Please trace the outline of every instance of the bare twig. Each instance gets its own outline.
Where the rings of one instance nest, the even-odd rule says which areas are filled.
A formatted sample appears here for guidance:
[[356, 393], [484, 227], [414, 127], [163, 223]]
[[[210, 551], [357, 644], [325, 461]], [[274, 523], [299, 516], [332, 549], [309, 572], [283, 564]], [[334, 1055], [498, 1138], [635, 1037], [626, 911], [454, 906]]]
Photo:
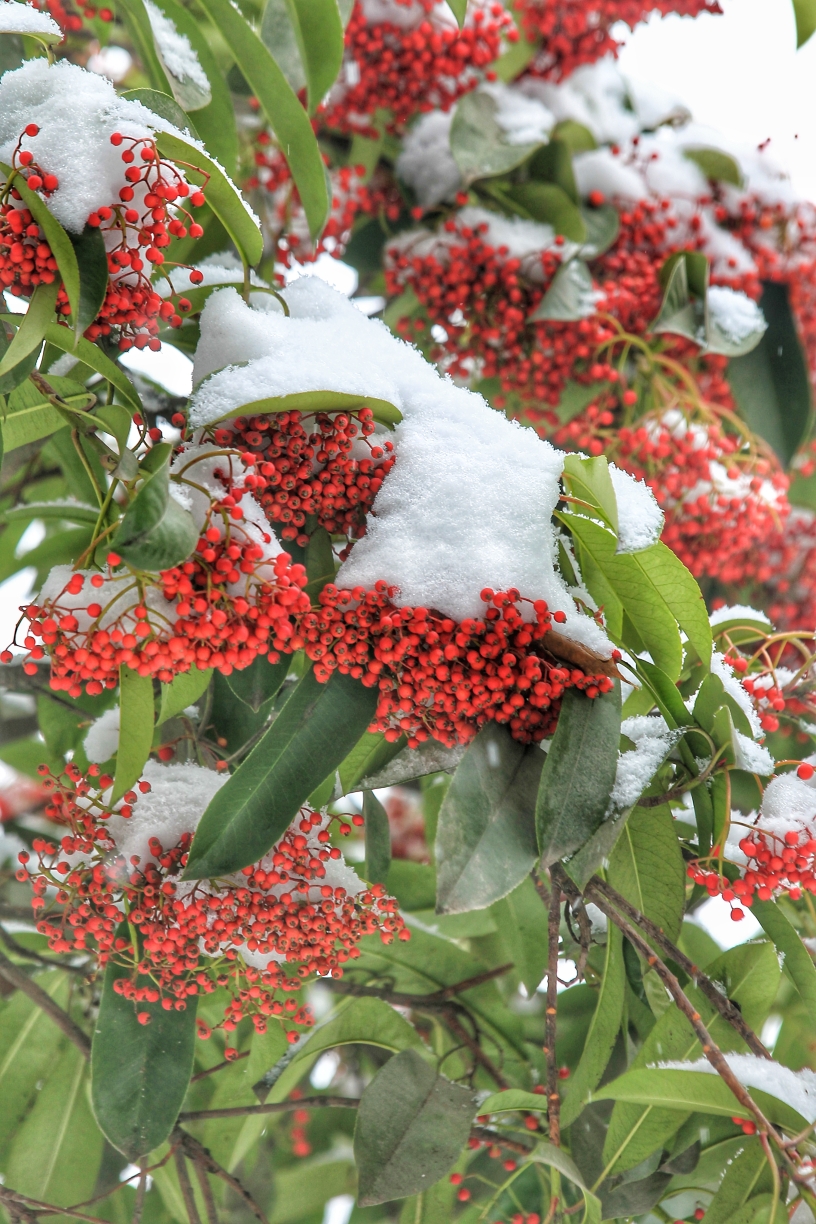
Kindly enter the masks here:
[[232, 1059], [223, 1061], [192, 1076], [190, 1083], [195, 1083], [229, 1066], [242, 1059], [249, 1057], [250, 1051], [244, 1051]]
[[553, 877], [548, 919], [548, 961], [544, 1052], [546, 1056], [547, 1078], [547, 1109], [549, 1140], [556, 1146], [560, 1146], [560, 1095], [558, 1089], [558, 1071], [555, 1046], [556, 1038], [557, 998], [558, 980], [557, 976], [561, 906], [561, 888]]
[[84, 968], [65, 963], [43, 956], [35, 951], [27, 948], [14, 939], [12, 935], [0, 924], [0, 938], [9, 950], [22, 958], [42, 965], [48, 968], [61, 969], [84, 977], [89, 976]]
[[0, 1202], [6, 1209], [13, 1220], [28, 1224], [34, 1224], [41, 1215], [56, 1215], [84, 1221], [88, 1224], [109, 1224], [100, 1218], [82, 1213], [73, 1208], [65, 1208], [37, 1200], [5, 1186], [0, 1185]]
[[172, 1142], [193, 1160], [194, 1164], [220, 1178], [239, 1196], [260, 1224], [268, 1224], [266, 1217], [249, 1192], [236, 1177], [223, 1168], [207, 1149], [194, 1137], [177, 1125], [172, 1136]]
[[[296, 1100], [247, 1106], [229, 1107], [180, 1113], [178, 1123], [206, 1120], [215, 1118], [242, 1117], [281, 1113], [304, 1108], [321, 1108], [325, 1107], [356, 1108], [359, 1104], [359, 1099], [331, 1096], [323, 1097], [307, 1097]], [[174, 1141], [181, 1135], [186, 1132], [175, 1132]]]
[[458, 1038], [468, 1049], [476, 1060], [493, 1079], [501, 1089], [509, 1088], [510, 1084], [499, 1069], [481, 1047], [477, 1038], [469, 1033], [460, 1019], [459, 1010], [455, 1004], [446, 1007], [437, 1009], [439, 1014], [453, 1035]]
[[359, 985], [346, 979], [332, 980], [327, 982], [335, 991], [359, 997], [377, 997], [396, 1005], [421, 1009], [443, 1009], [458, 995], [501, 976], [513, 968], [513, 963], [508, 963], [429, 994], [413, 994]]
[[145, 1162], [142, 1158], [140, 1161], [140, 1170], [138, 1183], [136, 1188], [136, 1192], [132, 1220], [132, 1224], [140, 1224], [143, 1209], [146, 1190], [147, 1175]]
[[216, 1207], [206, 1168], [198, 1160], [194, 1160], [193, 1164], [207, 1213], [208, 1224], [219, 1224]]
[[86, 1034], [80, 1029], [66, 1012], [34, 981], [0, 951], [0, 975], [31, 999], [37, 1006], [43, 1010], [81, 1052], [84, 1058], [90, 1059], [90, 1041]]
[[188, 1218], [189, 1224], [201, 1224], [200, 1217], [188, 1171], [184, 1154], [180, 1146], [174, 1149], [174, 1158], [179, 1184]]

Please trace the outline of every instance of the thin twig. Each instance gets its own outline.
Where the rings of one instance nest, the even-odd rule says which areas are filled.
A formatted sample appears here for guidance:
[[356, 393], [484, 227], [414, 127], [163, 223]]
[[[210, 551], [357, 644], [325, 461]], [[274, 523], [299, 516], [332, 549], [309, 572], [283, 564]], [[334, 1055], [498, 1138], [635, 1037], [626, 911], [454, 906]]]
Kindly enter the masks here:
[[81, 967], [68, 964], [42, 956], [37, 952], [27, 948], [14, 939], [8, 931], [0, 924], [0, 938], [9, 950], [24, 959], [38, 963], [48, 968], [61, 969], [84, 977], [88, 976], [87, 971]]
[[180, 1187], [188, 1218], [190, 1224], [201, 1224], [200, 1217], [188, 1171], [184, 1154], [179, 1146], [174, 1151], [174, 1158]]
[[34, 1223], [40, 1215], [55, 1215], [64, 1216], [84, 1221], [88, 1224], [110, 1224], [97, 1217], [82, 1213], [73, 1208], [65, 1208], [37, 1200], [5, 1186], [0, 1185], [0, 1202], [5, 1207], [12, 1219]]
[[454, 1003], [446, 1007], [436, 1009], [453, 1035], [458, 1038], [469, 1050], [475, 1059], [493, 1079], [501, 1089], [510, 1089], [510, 1084], [499, 1069], [481, 1047], [477, 1038], [470, 1034], [460, 1020], [459, 1010]]
[[204, 1201], [207, 1214], [208, 1224], [219, 1224], [217, 1212], [212, 1190], [208, 1178], [208, 1173], [206, 1169], [198, 1160], [194, 1160], [193, 1165]]
[[244, 1051], [232, 1059], [223, 1061], [192, 1076], [190, 1083], [195, 1083], [229, 1066], [242, 1059], [249, 1057], [250, 1051]]
[[288, 1101], [247, 1106], [229, 1107], [205, 1110], [190, 1111], [179, 1114], [178, 1123], [206, 1120], [216, 1118], [241, 1117], [281, 1113], [296, 1109], [329, 1107], [348, 1108], [358, 1108], [359, 1099], [333, 1096], [324, 1097], [307, 1097], [294, 1101]]
[[383, 988], [371, 987], [359, 985], [346, 979], [332, 980], [326, 982], [331, 988], [340, 993], [350, 994], [356, 997], [374, 997], [383, 999], [398, 1006], [437, 1009], [443, 1009], [458, 995], [501, 976], [514, 967], [511, 962], [428, 994], [414, 994], [387, 990]]
[[222, 1167], [205, 1147], [194, 1137], [177, 1125], [173, 1132], [172, 1141], [193, 1160], [197, 1167], [199, 1166], [223, 1180], [242, 1200], [260, 1224], [268, 1224], [266, 1217], [250, 1193], [235, 1176]]
[[555, 1046], [556, 1038], [559, 939], [561, 908], [561, 888], [553, 877], [548, 919], [548, 956], [545, 1037], [547, 1109], [549, 1139], [556, 1147], [560, 1146], [560, 1095], [558, 1089], [558, 1071]]
[[31, 999], [40, 1009], [44, 1011], [78, 1049], [86, 1060], [90, 1058], [90, 1040], [65, 1011], [34, 981], [0, 951], [0, 975]]
[[137, 1185], [132, 1220], [132, 1224], [140, 1224], [145, 1198], [147, 1177], [145, 1160], [141, 1159], [139, 1163], [140, 1167], [139, 1179]]
[[630, 919], [663, 953], [686, 973], [727, 1022], [734, 1028], [752, 1052], [760, 1057], [771, 1060], [772, 1056], [756, 1034], [745, 1021], [740, 1011], [735, 1005], [698, 966], [693, 963], [665, 934], [659, 926], [642, 914], [605, 881], [593, 876], [585, 890], [585, 896], [604, 910], [598, 899], [599, 895]]

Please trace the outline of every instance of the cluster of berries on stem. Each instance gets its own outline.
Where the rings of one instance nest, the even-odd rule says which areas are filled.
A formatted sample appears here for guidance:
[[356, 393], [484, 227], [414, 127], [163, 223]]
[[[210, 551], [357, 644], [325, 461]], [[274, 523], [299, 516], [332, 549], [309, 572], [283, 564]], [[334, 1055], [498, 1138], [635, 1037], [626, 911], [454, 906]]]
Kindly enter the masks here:
[[0, 208], [0, 285], [15, 296], [30, 296], [39, 284], [52, 284], [58, 275], [58, 264], [41, 228], [25, 204], [15, 185], [15, 178], [19, 177], [31, 191], [41, 191], [46, 199], [60, 186], [57, 177], [42, 170], [37, 164], [31, 151], [22, 147], [23, 138], [34, 138], [39, 132], [39, 127], [33, 123], [27, 125], [12, 155], [12, 166], [16, 174], [11, 176], [3, 187]]

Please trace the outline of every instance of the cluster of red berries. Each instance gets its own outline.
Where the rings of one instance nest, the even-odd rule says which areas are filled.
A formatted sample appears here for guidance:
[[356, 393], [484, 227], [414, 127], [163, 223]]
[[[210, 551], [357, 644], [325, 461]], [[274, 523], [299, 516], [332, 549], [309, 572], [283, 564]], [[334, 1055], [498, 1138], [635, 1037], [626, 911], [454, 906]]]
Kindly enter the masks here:
[[[53, 283], [58, 273], [58, 264], [42, 230], [22, 201], [22, 197], [14, 185], [14, 178], [10, 177], [0, 209], [0, 285], [15, 296], [30, 296], [38, 285]], [[24, 137], [33, 138], [39, 133], [39, 126], [33, 123], [27, 125], [12, 155], [12, 167], [31, 190], [42, 192], [46, 199], [60, 186], [57, 177], [42, 170], [35, 161], [32, 152], [21, 147]]]
[[[568, 687], [579, 688], [591, 699], [611, 689], [613, 682], [607, 675], [592, 675], [559, 662], [552, 622], [563, 623], [563, 612], [550, 613], [545, 601], [523, 601], [517, 590], [497, 593], [485, 588], [480, 595], [487, 607], [483, 618], [468, 618], [459, 623], [425, 608], [395, 607], [396, 589], [379, 580], [373, 591], [340, 589], [329, 583], [319, 595], [320, 607], [301, 618], [300, 631], [307, 656], [314, 661], [315, 677], [325, 682], [336, 668], [359, 679], [368, 687], [378, 687], [380, 695], [372, 730], [382, 731], [390, 742], [406, 734], [409, 747], [416, 747], [430, 737], [450, 747], [469, 742], [489, 719], [508, 725], [512, 735], [522, 742], [538, 742], [555, 730], [562, 695]], [[525, 621], [520, 608], [525, 602], [534, 619]]]
[[[373, 412], [364, 406], [356, 415], [356, 420], [346, 413], [305, 415], [296, 410], [271, 416], [241, 417], [214, 431], [214, 441], [221, 446], [236, 446], [254, 461], [253, 491], [271, 523], [280, 524], [282, 538], [306, 546], [309, 537], [303, 532], [307, 516], [316, 515], [318, 523], [331, 533], [343, 533], [353, 540], [365, 535], [365, 517], [394, 461], [391, 441], [373, 447], [368, 440], [375, 431]], [[358, 458], [351, 453], [367, 445], [370, 457]]]
[[[248, 457], [243, 483], [223, 475], [224, 493], [211, 502], [195, 552], [187, 561], [156, 576], [139, 573], [73, 573], [60, 591], [23, 611], [30, 625], [24, 643], [30, 654], [24, 668], [33, 673], [47, 649], [52, 661], [51, 687], [79, 697], [83, 687], [91, 695], [116, 686], [121, 664], [166, 683], [192, 667], [215, 668], [225, 674], [245, 668], [261, 653], [277, 662], [280, 652], [289, 653], [303, 645], [295, 630], [296, 619], [310, 608], [302, 589], [308, 582], [304, 566], [292, 564], [288, 553], [271, 551], [272, 536], [249, 517], [245, 522], [241, 499], [251, 491], [253, 455]], [[117, 554], [108, 554], [109, 567], [120, 564]], [[9, 662], [12, 654], [4, 651], [0, 661]]]
[[[85, 332], [92, 341], [118, 330], [120, 351], [127, 351], [130, 347], [159, 349], [158, 333], [162, 322], [180, 328], [182, 320], [171, 303], [155, 292], [145, 264], [155, 268], [165, 264], [164, 250], [174, 238], [199, 238], [204, 232], [181, 202], [188, 198], [193, 208], [205, 204], [205, 196], [200, 189], [191, 190], [182, 173], [174, 165], [160, 158], [154, 139], [129, 138], [116, 131], [109, 139], [115, 147], [124, 146], [121, 156], [124, 164], [126, 184], [119, 190], [119, 203], [99, 208], [88, 217], [88, 224], [119, 240], [107, 252], [110, 281], [105, 300], [97, 318]], [[192, 269], [189, 280], [198, 284], [204, 279], [200, 272]]]
[[110, 8], [106, 7], [97, 8], [95, 4], [87, 3], [82, 4], [82, 16], [68, 10], [61, 0], [46, 0], [45, 5], [37, 0], [32, 0], [34, 7], [41, 10], [46, 9], [61, 28], [68, 33], [74, 33], [83, 28], [83, 18], [88, 19], [98, 18], [107, 23], [114, 22], [114, 13]]
[[340, 259], [351, 239], [354, 222], [361, 216], [381, 217], [391, 225], [399, 219], [403, 206], [399, 190], [391, 177], [377, 170], [368, 183], [363, 181], [366, 173], [364, 166], [343, 166], [329, 171], [332, 195], [330, 215], [318, 240], [313, 242], [309, 232], [308, 223], [287, 162], [268, 131], [261, 131], [255, 139], [255, 172], [244, 184], [246, 190], [262, 191], [259, 207], [263, 213], [264, 224], [275, 242], [277, 261], [288, 267], [293, 261], [312, 262], [324, 251]]
[[783, 528], [766, 541], [765, 547], [773, 572], [761, 593], [773, 624], [783, 631], [796, 630], [810, 632], [816, 631], [816, 516], [809, 510], [794, 506]]
[[489, 67], [500, 55], [502, 38], [512, 42], [519, 37], [511, 17], [502, 4], [495, 2], [471, 4], [467, 22], [462, 28], [440, 16], [435, 0], [398, 0], [405, 10], [405, 21], [369, 21], [363, 4], [358, 0], [345, 32], [346, 59], [340, 77], [321, 114], [328, 128], [376, 136], [372, 120], [378, 111], [389, 113], [389, 128], [400, 130], [415, 114], [436, 109], [449, 110], [459, 97], [476, 87], [483, 73], [490, 79]]
[[[225, 880], [181, 883], [193, 833], [184, 833], [176, 845], [167, 847], [151, 836], [147, 862], [134, 855], [125, 862], [109, 829], [114, 812], [104, 794], [113, 782], [92, 765], [86, 777], [73, 763], [58, 777], [50, 776], [45, 765], [39, 770], [52, 797], [45, 814], [68, 831], [58, 842], [42, 836], [33, 841], [34, 862], [28, 851], [21, 851], [17, 879], [32, 882], [37, 928], [55, 953], [95, 952], [101, 968], [112, 962], [130, 970], [131, 977], [121, 977], [116, 988], [136, 1005], [159, 1002], [165, 1010], [184, 1010], [188, 999], [225, 987], [231, 995], [221, 1027], [230, 1033], [249, 1015], [257, 1031], [265, 1031], [269, 1017], [300, 1026], [312, 1023], [308, 1009], [278, 995], [294, 994], [313, 975], [342, 977], [344, 963], [359, 955], [359, 939], [378, 932], [385, 943], [409, 937], [395, 903], [380, 884], [350, 895], [345, 887], [328, 884], [332, 861], [342, 859], [340, 849], [330, 846], [330, 832], [322, 815], [305, 808], [264, 860]], [[126, 796], [117, 817], [137, 821], [136, 802], [152, 787], [144, 780]], [[118, 933], [125, 914], [135, 939]], [[139, 1011], [139, 1020], [147, 1024], [151, 1013]], [[200, 1036], [210, 1036], [206, 1025], [199, 1024]]]
[[616, 23], [623, 22], [631, 29], [655, 12], [695, 16], [704, 11], [718, 13], [722, 11], [715, 0], [519, 0], [515, 7], [523, 32], [529, 41], [543, 44], [528, 71], [532, 74], [558, 80], [565, 78], [579, 65], [591, 63], [608, 54], [616, 54], [621, 44], [613, 36], [611, 31]]
[[614, 450], [615, 462], [651, 488], [666, 517], [662, 538], [697, 578], [712, 575], [724, 583], [765, 582], [773, 575], [773, 564], [765, 546], [769, 536], [778, 531], [789, 511], [787, 497], [788, 479], [770, 456], [758, 455], [747, 448], [743, 439], [724, 430], [718, 421], [690, 422], [677, 409], [656, 418], [641, 419], [636, 428], [620, 428]]
[[445, 222], [438, 241], [429, 247], [425, 232], [412, 246], [402, 241], [390, 247], [386, 269], [387, 293], [397, 295], [410, 287], [424, 308], [425, 317], [399, 319], [395, 328], [405, 339], [434, 325], [440, 329], [432, 356], [454, 377], [472, 378], [475, 369], [483, 379], [498, 378], [503, 389], [544, 405], [557, 406], [567, 380], [586, 383], [618, 377], [610, 365], [595, 360], [595, 350], [615, 334], [609, 324], [596, 316], [576, 322], [529, 321], [561, 264], [563, 239], [555, 238], [555, 247], [521, 259], [510, 256], [507, 246], [494, 246], [487, 241], [487, 224], [471, 227], [451, 218]]

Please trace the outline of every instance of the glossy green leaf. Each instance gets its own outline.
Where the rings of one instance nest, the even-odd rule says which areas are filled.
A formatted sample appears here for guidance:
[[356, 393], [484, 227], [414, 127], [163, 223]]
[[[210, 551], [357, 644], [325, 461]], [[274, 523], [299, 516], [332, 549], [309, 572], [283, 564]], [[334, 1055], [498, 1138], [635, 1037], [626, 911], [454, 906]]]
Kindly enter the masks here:
[[154, 725], [153, 681], [149, 676], [143, 676], [123, 664], [120, 668], [120, 722], [119, 743], [112, 799], [114, 803], [139, 780], [151, 749]]
[[[31, 380], [26, 380], [11, 392], [7, 400], [6, 413], [1, 422], [4, 452], [10, 452], [25, 444], [48, 436], [66, 425], [65, 419], [47, 396]], [[87, 410], [93, 403], [94, 396], [81, 385], [68, 378], [49, 377], [49, 383], [66, 403], [77, 410]]]
[[103, 1137], [90, 1110], [87, 1094], [87, 1063], [75, 1045], [68, 1045], [43, 1083], [32, 1110], [16, 1134], [5, 1170], [10, 1185], [23, 1194], [64, 1207], [89, 1198], [93, 1192], [102, 1156]]
[[797, 49], [804, 45], [811, 37], [816, 29], [816, 0], [792, 0], [796, 25]]
[[743, 176], [738, 162], [729, 154], [717, 148], [704, 146], [685, 146], [682, 151], [684, 157], [698, 165], [706, 177], [712, 180], [720, 182], [726, 182], [738, 188], [743, 185]]
[[443, 914], [461, 913], [487, 907], [516, 888], [532, 868], [536, 858], [534, 815], [535, 798], [545, 758], [536, 745], [527, 747], [514, 740], [507, 728], [491, 721], [480, 730], [457, 769], [441, 807], [437, 830], [435, 854], [437, 869], [437, 912]]
[[260, 24], [260, 35], [263, 42], [274, 58], [293, 91], [297, 94], [307, 87], [306, 73], [297, 20], [289, 0], [266, 0]]
[[39, 349], [46, 335], [47, 328], [53, 317], [60, 282], [56, 280], [50, 284], [39, 284], [31, 297], [27, 313], [23, 317], [15, 335], [0, 361], [0, 376], [7, 374], [32, 353]]
[[82, 337], [77, 340], [73, 332], [63, 325], [52, 323], [46, 328], [45, 335], [46, 341], [62, 351], [72, 353], [84, 364], [100, 374], [112, 384], [132, 410], [141, 412], [142, 408], [140, 397], [127, 375], [94, 344]]
[[311, 669], [291, 692], [272, 726], [210, 803], [201, 820], [191, 848], [185, 878], [192, 879], [228, 874], [259, 860], [279, 838], [316, 785], [335, 772], [375, 715], [378, 692], [337, 671], [326, 685], [318, 683]]
[[598, 999], [579, 1064], [570, 1078], [561, 1109], [561, 1124], [566, 1127], [578, 1117], [591, 1094], [599, 1096], [594, 1092], [608, 1064], [620, 1028], [624, 1005], [625, 979], [621, 934], [617, 928], [610, 924], [607, 935], [607, 947], [602, 981]]
[[587, 513], [592, 517], [598, 518], [598, 512], [612, 530], [618, 535], [618, 515], [616, 495], [609, 471], [608, 462], [604, 456], [588, 457], [575, 454], [567, 454], [564, 460], [563, 480], [570, 494], [588, 503], [591, 508], [585, 511], [583, 507], [575, 507], [578, 512]]
[[580, 205], [580, 196], [575, 177], [572, 159], [572, 151], [569, 145], [564, 139], [559, 139], [553, 132], [549, 141], [537, 151], [531, 160], [529, 167], [530, 177], [534, 180], [558, 185], [576, 205]]
[[770, 901], [755, 900], [751, 912], [757, 919], [784, 959], [784, 970], [793, 982], [802, 1000], [806, 1006], [816, 1012], [816, 967], [809, 951], [779, 905]]
[[758, 1137], [752, 1137], [747, 1140], [743, 1149], [726, 1169], [722, 1183], [707, 1208], [706, 1215], [711, 1224], [725, 1224], [759, 1192], [772, 1190], [773, 1183], [763, 1147]]
[[589, 206], [583, 207], [582, 214], [587, 233], [587, 237], [582, 247], [581, 254], [583, 258], [590, 260], [597, 258], [608, 250], [617, 239], [620, 229], [620, 219], [617, 209], [608, 203], [593, 207]]
[[464, 25], [467, 9], [468, 0], [447, 0], [448, 7], [455, 17], [460, 28]]
[[705, 342], [706, 324], [706, 298], [708, 283], [708, 262], [705, 256], [698, 252], [681, 251], [668, 258], [661, 268], [660, 277], [664, 293], [659, 313], [650, 330], [657, 334], [666, 333], [679, 334], [702, 346]]
[[655, 808], [634, 808], [626, 823], [609, 862], [608, 879], [610, 884], [645, 916], [661, 927], [670, 939], [676, 940], [682, 924], [685, 899], [685, 870], [673, 818], [667, 806]]
[[489, 178], [506, 173], [518, 166], [540, 147], [540, 142], [524, 144], [510, 144], [496, 119], [496, 101], [486, 93], [475, 91], [462, 96], [456, 107], [450, 133], [451, 152], [466, 184], [482, 178]]
[[518, 887], [491, 907], [491, 912], [510, 959], [529, 996], [533, 997], [545, 974], [548, 950], [547, 910], [538, 893], [531, 877], [527, 876]]
[[561, 322], [578, 321], [595, 313], [598, 298], [591, 274], [586, 264], [581, 258], [575, 257], [560, 266], [539, 304], [529, 317], [531, 321], [557, 321]]
[[156, 723], [157, 727], [180, 713], [189, 706], [194, 704], [205, 692], [213, 675], [213, 669], [200, 670], [193, 667], [189, 672], [179, 674], [168, 684], [161, 683], [161, 694], [159, 711]]
[[372, 778], [403, 750], [405, 742], [401, 739], [393, 743], [385, 739], [384, 732], [365, 732], [339, 767], [338, 772], [343, 793], [347, 794], [357, 789], [361, 781]]
[[[260, 103], [275, 133], [281, 149], [288, 162], [306, 214], [311, 235], [314, 239], [321, 231], [329, 210], [329, 202], [324, 166], [309, 118], [277, 64], [261, 40], [237, 9], [226, 0], [203, 0], [203, 6], [221, 33], [240, 67], [241, 72]], [[256, 263], [261, 254], [249, 259], [250, 263]]]
[[558, 403], [553, 410], [562, 425], [567, 424], [572, 420], [608, 389], [608, 384], [599, 382], [588, 385], [569, 380], [564, 386]]
[[112, 546], [124, 560], [140, 569], [157, 572], [176, 566], [188, 558], [198, 542], [199, 533], [191, 514], [180, 505], [170, 493], [169, 463], [165, 462], [146, 479], [126, 511], [112, 540]]
[[354, 1143], [359, 1182], [358, 1201], [361, 1206], [369, 1206], [414, 1194], [440, 1180], [455, 1162], [467, 1140], [476, 1108], [476, 1101], [471, 1092], [440, 1075], [414, 1050], [405, 1050], [389, 1060], [365, 1089], [358, 1107]]
[[72, 311], [74, 319], [74, 329], [77, 336], [81, 335], [97, 316], [104, 302], [108, 287], [109, 272], [104, 238], [99, 228], [86, 224], [81, 235], [69, 235], [76, 257], [79, 276], [79, 299], [78, 308]]
[[156, 91], [172, 96], [172, 90], [164, 70], [162, 62], [157, 52], [150, 21], [143, 0], [128, 0], [121, 6], [120, 15], [135, 46], [151, 86]]
[[503, 194], [516, 205], [520, 214], [532, 220], [548, 224], [558, 233], [575, 242], [584, 244], [588, 237], [587, 229], [579, 207], [558, 184], [544, 183], [532, 180], [507, 189]]
[[229, 675], [225, 677], [227, 684], [236, 697], [256, 713], [260, 710], [262, 706], [279, 692], [292, 666], [291, 656], [282, 656], [278, 663], [270, 664], [266, 655], [258, 655], [250, 666], [241, 670], [235, 670]]
[[[72, 239], [52, 214], [40, 196], [28, 187], [22, 175], [14, 174], [14, 187], [42, 230], [56, 260], [72, 313], [76, 317], [80, 299], [80, 275]], [[0, 172], [7, 181], [13, 173], [12, 168], [0, 162]]]
[[365, 791], [363, 799], [363, 815], [365, 822], [365, 851], [364, 878], [370, 882], [385, 884], [391, 863], [391, 835], [387, 812], [382, 804], [372, 791]]
[[402, 420], [402, 413], [389, 402], [368, 397], [364, 399], [356, 395], [328, 390], [317, 390], [294, 393], [284, 396], [266, 398], [243, 405], [224, 414], [218, 421], [228, 420], [238, 416], [264, 415], [279, 412], [297, 411], [306, 414], [318, 412], [355, 412], [365, 406], [370, 407], [376, 420], [386, 424], [395, 424]]
[[557, 728], [542, 769], [535, 810], [537, 842], [542, 865], [548, 866], [576, 850], [587, 841], [604, 819], [616, 774], [620, 733], [620, 685], [616, 681], [612, 690], [593, 699], [576, 690], [567, 690], [564, 695]]
[[583, 124], [571, 119], [563, 119], [556, 124], [551, 133], [551, 138], [559, 141], [566, 145], [572, 155], [593, 150], [598, 147], [598, 143], [590, 129]]
[[290, 0], [295, 18], [298, 40], [306, 75], [309, 111], [313, 114], [337, 78], [342, 62], [344, 51], [344, 31], [337, 0]]
[[[114, 991], [114, 982], [128, 973], [112, 964], [106, 970], [99, 1012], [92, 1045], [92, 1102], [97, 1121], [110, 1142], [132, 1161], [154, 1149], [168, 1137], [174, 1125], [186, 1093], [192, 1070], [196, 1036], [196, 999], [189, 999], [185, 1011], [165, 1010], [160, 1002], [135, 1004]], [[136, 1012], [146, 1013], [151, 1017], [148, 1024], [140, 1024]], [[124, 923], [119, 932], [123, 938], [131, 938]]]
[[[739, 1103], [723, 1080], [715, 1074], [697, 1071], [652, 1067], [628, 1071], [593, 1095], [596, 1100], [620, 1100], [678, 1110], [687, 1113], [692, 1110], [728, 1117], [751, 1118], [750, 1112]], [[751, 1095], [771, 1122], [794, 1134], [806, 1128], [807, 1123], [802, 1116], [787, 1103], [761, 1090], [751, 1089]]]
[[[27, 38], [31, 38], [46, 48], [52, 48], [62, 41], [63, 36], [60, 31], [53, 33], [38, 30], [25, 33]], [[14, 19], [6, 20], [10, 15], [9, 11], [0, 10], [0, 35], [19, 35], [18, 23]]]
[[[152, 8], [146, 8], [149, 23], [151, 30], [155, 55], [160, 64], [175, 100], [184, 112], [197, 111], [209, 105], [212, 99], [212, 95], [209, 82], [203, 83], [185, 71], [177, 57], [167, 60], [163, 52], [163, 31], [160, 19], [161, 5], [158, 4], [159, 14]], [[165, 17], [174, 28], [176, 22], [165, 12]], [[180, 128], [184, 130], [186, 123], [182, 123]]]
[[324, 528], [319, 526], [310, 536], [305, 555], [305, 563], [308, 581], [305, 589], [313, 604], [317, 602], [319, 594], [327, 583], [333, 581], [336, 573], [336, 565], [330, 533]]
[[727, 377], [741, 415], [750, 427], [771, 445], [786, 467], [810, 430], [812, 420], [813, 400], [807, 360], [801, 346], [786, 285], [766, 282], [759, 303], [769, 327], [754, 350], [729, 362]]

